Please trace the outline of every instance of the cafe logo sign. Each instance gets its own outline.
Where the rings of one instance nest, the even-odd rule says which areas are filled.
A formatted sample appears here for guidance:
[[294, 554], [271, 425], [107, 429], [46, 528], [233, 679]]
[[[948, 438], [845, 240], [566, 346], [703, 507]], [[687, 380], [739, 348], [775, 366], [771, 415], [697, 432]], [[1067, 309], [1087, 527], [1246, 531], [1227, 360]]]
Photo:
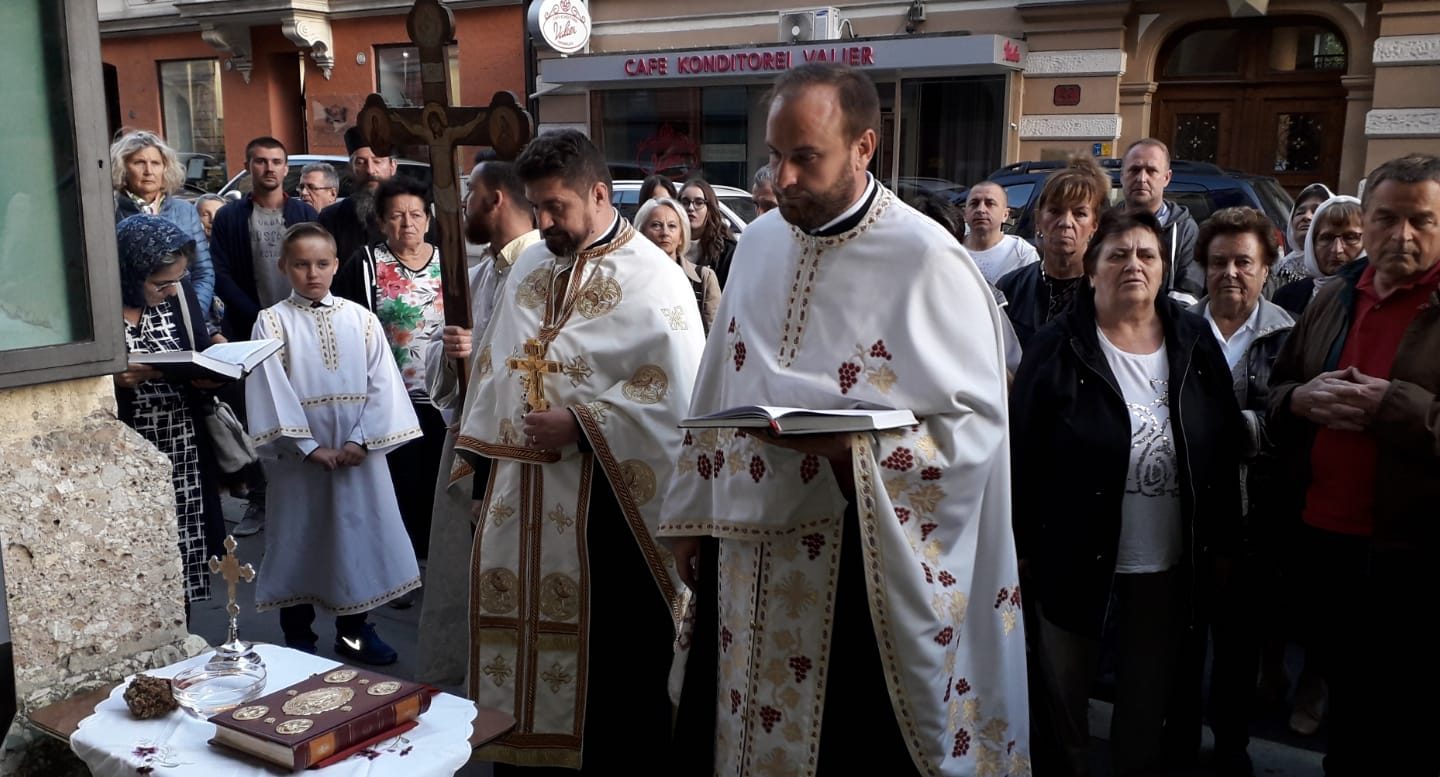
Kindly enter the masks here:
[[529, 32], [555, 52], [566, 55], [582, 52], [589, 41], [592, 25], [588, 8], [583, 0], [540, 0], [531, 5], [528, 21]]

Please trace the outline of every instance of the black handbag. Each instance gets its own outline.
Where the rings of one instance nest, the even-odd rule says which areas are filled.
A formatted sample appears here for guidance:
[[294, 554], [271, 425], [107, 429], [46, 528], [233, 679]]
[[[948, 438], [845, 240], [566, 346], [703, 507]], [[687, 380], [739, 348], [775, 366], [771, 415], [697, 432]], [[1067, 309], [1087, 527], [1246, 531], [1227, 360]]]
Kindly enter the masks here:
[[[233, 474], [258, 460], [258, 455], [248, 433], [236, 414], [228, 404], [212, 394], [200, 409], [199, 420], [211, 442], [218, 468], [225, 474]], [[182, 292], [176, 299], [193, 349], [199, 350], [200, 336], [192, 323], [189, 311], [188, 298], [182, 287]]]

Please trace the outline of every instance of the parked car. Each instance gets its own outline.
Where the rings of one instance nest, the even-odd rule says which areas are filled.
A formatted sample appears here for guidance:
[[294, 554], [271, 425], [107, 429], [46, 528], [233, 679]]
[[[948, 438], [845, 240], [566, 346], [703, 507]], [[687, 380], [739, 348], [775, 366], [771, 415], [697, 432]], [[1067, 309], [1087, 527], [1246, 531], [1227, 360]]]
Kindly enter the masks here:
[[[1176, 160], [1172, 163], [1172, 181], [1165, 191], [1165, 198], [1186, 207], [1199, 225], [1214, 212], [1227, 207], [1248, 206], [1263, 211], [1282, 236], [1293, 203], [1289, 195], [1274, 178], [1250, 174], [1205, 163]], [[1017, 163], [1000, 168], [988, 177], [1005, 188], [1010, 210], [1006, 231], [1033, 240], [1035, 230], [1034, 205], [1046, 177], [1067, 162], [1047, 160]], [[1121, 159], [1098, 160], [1112, 180], [1110, 204], [1117, 204], [1123, 200], [1120, 177]]]
[[[750, 193], [736, 187], [712, 184], [721, 207], [722, 212], [734, 233], [738, 236], [757, 215]], [[633, 220], [639, 206], [639, 194], [642, 180], [615, 180], [612, 186], [612, 203], [625, 218]]]
[[[342, 198], [348, 196], [354, 187], [348, 156], [338, 155], [295, 154], [289, 157], [289, 167], [283, 186], [284, 190], [293, 196], [298, 196], [297, 188], [303, 167], [314, 162], [325, 162], [334, 166], [340, 180], [337, 196]], [[219, 194], [227, 199], [238, 199], [252, 190], [249, 172], [243, 169], [223, 186]], [[428, 186], [432, 180], [430, 164], [399, 158], [397, 172], [420, 181]]]

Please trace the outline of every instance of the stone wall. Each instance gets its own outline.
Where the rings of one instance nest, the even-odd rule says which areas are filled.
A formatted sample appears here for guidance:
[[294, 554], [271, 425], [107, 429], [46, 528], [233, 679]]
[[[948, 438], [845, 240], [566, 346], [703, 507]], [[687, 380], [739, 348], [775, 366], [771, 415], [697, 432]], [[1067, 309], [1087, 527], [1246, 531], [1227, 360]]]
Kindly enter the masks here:
[[[161, 453], [117, 419], [111, 380], [106, 377], [0, 391], [0, 549], [3, 555], [20, 713], [123, 679], [127, 674], [172, 663], [205, 650], [205, 641], [186, 633], [182, 581], [169, 463]], [[0, 775], [65, 774], [78, 765], [59, 742], [47, 744], [30, 728], [16, 723], [6, 735]]]

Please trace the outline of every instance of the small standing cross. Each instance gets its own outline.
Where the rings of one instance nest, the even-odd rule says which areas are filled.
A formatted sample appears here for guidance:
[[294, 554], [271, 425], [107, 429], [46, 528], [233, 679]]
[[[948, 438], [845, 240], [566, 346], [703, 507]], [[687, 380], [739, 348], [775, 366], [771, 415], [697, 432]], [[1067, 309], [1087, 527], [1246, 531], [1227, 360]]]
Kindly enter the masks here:
[[547, 373], [560, 373], [562, 366], [560, 362], [544, 359], [547, 346], [536, 338], [529, 338], [524, 345], [524, 357], [510, 357], [506, 363], [511, 370], [520, 370], [526, 385], [527, 403], [531, 411], [541, 411], [550, 408], [544, 394], [543, 375]]
[[226, 610], [229, 615], [229, 630], [227, 643], [217, 650], [217, 658], [224, 656], [257, 660], [250, 657], [250, 644], [239, 642], [237, 620], [240, 609], [237, 599], [237, 584], [242, 581], [251, 583], [257, 575], [252, 565], [248, 563], [242, 565], [235, 553], [238, 544], [234, 537], [227, 535], [223, 545], [227, 552], [223, 561], [212, 555], [208, 562], [211, 573], [220, 574], [227, 584], [228, 601]]

